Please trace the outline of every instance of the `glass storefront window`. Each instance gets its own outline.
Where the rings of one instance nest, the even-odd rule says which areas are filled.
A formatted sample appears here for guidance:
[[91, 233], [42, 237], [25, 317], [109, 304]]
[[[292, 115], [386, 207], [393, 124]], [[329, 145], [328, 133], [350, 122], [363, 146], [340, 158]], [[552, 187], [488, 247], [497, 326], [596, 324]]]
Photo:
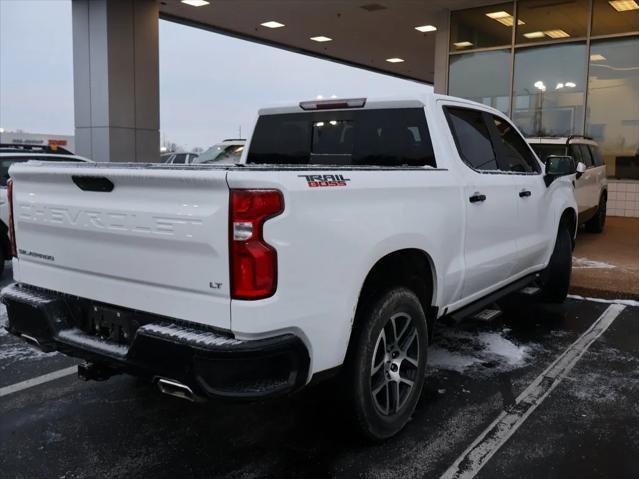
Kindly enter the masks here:
[[587, 134], [598, 141], [606, 163], [608, 175], [612, 177], [639, 179], [639, 37], [595, 41], [591, 42], [589, 77], [588, 85]]
[[604, 35], [639, 31], [639, 1], [635, 1], [634, 5], [628, 1], [619, 2], [604, 0], [594, 0], [593, 5], [593, 16], [592, 35]]
[[526, 136], [566, 136], [572, 134], [582, 134], [583, 130], [585, 93], [586, 47], [584, 43], [562, 44], [531, 48], [523, 48], [516, 51], [515, 58], [513, 96], [513, 119]]
[[509, 49], [492, 51], [454, 55], [450, 57], [449, 77], [449, 93], [452, 95], [467, 98], [496, 108], [505, 113], [509, 112], [510, 100], [509, 102], [511, 53]]
[[518, 2], [517, 13], [518, 21], [516, 37], [516, 43], [531, 43], [543, 41], [562, 40], [573, 38], [586, 37], [589, 12], [589, 0], [574, 0], [558, 2], [550, 2], [546, 0], [523, 0]]
[[450, 51], [459, 51], [482, 48], [511, 45], [512, 41], [512, 28], [514, 23], [513, 12], [513, 2], [483, 7], [451, 12], [450, 35]]

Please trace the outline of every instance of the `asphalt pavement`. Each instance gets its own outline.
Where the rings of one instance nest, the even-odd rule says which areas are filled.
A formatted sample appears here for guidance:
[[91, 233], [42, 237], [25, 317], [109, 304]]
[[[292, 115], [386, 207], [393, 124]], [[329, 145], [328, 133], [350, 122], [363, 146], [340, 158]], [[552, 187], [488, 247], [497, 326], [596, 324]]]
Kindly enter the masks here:
[[[192, 477], [266, 478], [331, 477], [411, 478], [416, 477], [494, 477], [543, 478], [639, 477], [639, 307], [572, 298], [562, 306], [524, 305], [490, 321], [468, 319], [456, 324], [439, 322], [430, 352], [427, 384], [411, 422], [400, 435], [382, 444], [367, 444], [352, 433], [350, 417], [341, 400], [341, 388], [332, 380], [285, 399], [249, 404], [214, 402], [196, 404], [162, 395], [150, 384], [129, 376], [117, 376], [105, 382], [83, 382], [65, 371], [77, 361], [59, 355], [41, 353], [1, 330], [0, 335], [0, 476], [9, 478]], [[54, 380], [45, 375], [61, 370], [66, 373]], [[24, 382], [44, 377], [41, 384]], [[6, 272], [1, 284], [9, 283]], [[1, 311], [0, 325], [7, 315]]]

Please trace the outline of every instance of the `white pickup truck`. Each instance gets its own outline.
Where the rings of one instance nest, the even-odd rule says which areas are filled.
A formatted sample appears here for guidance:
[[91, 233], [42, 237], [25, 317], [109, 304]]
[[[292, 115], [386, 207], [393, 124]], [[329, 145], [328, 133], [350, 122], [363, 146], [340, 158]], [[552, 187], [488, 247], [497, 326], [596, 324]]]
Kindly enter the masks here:
[[339, 372], [345, 382], [357, 425], [367, 437], [380, 440], [397, 433], [411, 417], [425, 381], [427, 345], [437, 317], [471, 314], [509, 293], [534, 285], [543, 301], [562, 302], [567, 294], [576, 226], [576, 209], [573, 184], [576, 168], [572, 157], [550, 157], [543, 166], [512, 123], [497, 110], [457, 98], [428, 94], [421, 99], [390, 101], [358, 99], [303, 102], [297, 105], [261, 110], [248, 147], [238, 165], [179, 166], [155, 164], [21, 164], [10, 167], [15, 284], [4, 289], [2, 299], [8, 310], [8, 330], [45, 350], [56, 350], [88, 360], [79, 372], [83, 378], [103, 379], [121, 371], [155, 380], [163, 392], [190, 399], [212, 397], [259, 398], [293, 392], [316, 380]]

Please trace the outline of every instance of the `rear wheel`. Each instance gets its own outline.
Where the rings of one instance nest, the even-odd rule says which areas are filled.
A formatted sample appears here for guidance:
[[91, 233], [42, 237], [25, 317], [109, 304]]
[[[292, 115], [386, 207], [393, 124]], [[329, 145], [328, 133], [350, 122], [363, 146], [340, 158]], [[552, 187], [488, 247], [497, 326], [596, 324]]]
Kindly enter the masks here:
[[384, 440], [398, 433], [406, 424], [414, 411], [425, 381], [426, 355], [428, 332], [426, 317], [418, 298], [411, 290], [401, 287], [390, 289], [365, 306], [359, 325], [354, 331], [355, 336], [349, 356], [347, 370], [351, 403], [358, 428], [367, 439]]
[[554, 249], [549, 263], [547, 267], [542, 273], [540, 279], [541, 292], [539, 297], [541, 301], [553, 303], [562, 303], [566, 298], [569, 289], [572, 266], [572, 242], [568, 228], [563, 223], [559, 229]]
[[587, 221], [585, 225], [586, 231], [593, 233], [602, 233], [604, 228], [606, 219], [607, 201], [606, 196], [602, 195], [600, 199], [597, 211], [594, 217]]

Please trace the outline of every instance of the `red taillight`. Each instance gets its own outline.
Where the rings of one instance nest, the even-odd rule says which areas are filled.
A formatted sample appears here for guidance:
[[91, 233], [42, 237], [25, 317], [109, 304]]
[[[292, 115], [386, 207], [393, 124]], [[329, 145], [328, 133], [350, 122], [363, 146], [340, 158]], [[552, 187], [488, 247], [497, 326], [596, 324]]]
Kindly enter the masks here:
[[265, 298], [274, 295], [277, 284], [277, 254], [275, 249], [264, 241], [263, 234], [263, 225], [266, 220], [281, 213], [284, 207], [284, 202], [281, 192], [277, 190], [254, 190], [232, 189], [230, 199], [230, 252], [231, 295], [233, 299], [248, 299], [252, 300]]
[[7, 195], [9, 210], [9, 233], [10, 245], [11, 253], [13, 257], [17, 257], [17, 252], [15, 236], [14, 218], [13, 203], [13, 181], [11, 178], [7, 180]]

